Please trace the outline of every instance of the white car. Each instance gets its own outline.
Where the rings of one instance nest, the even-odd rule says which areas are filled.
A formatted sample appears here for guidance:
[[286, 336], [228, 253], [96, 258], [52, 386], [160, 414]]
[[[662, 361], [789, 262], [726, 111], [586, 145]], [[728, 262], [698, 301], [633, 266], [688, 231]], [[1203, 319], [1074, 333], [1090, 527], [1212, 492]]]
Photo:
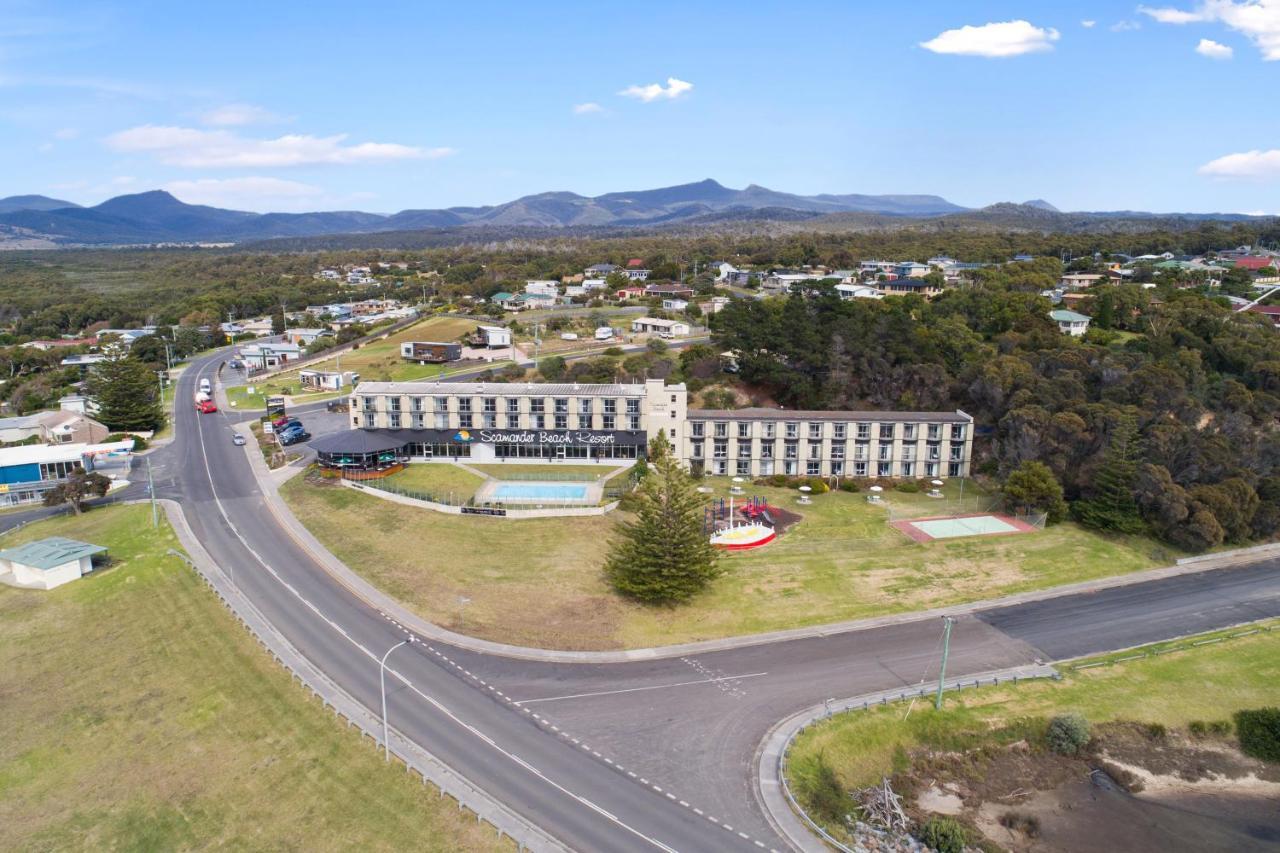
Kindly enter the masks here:
[[232, 439], [233, 445], [238, 446], [243, 446], [247, 443], [245, 437], [241, 434], [234, 434]]

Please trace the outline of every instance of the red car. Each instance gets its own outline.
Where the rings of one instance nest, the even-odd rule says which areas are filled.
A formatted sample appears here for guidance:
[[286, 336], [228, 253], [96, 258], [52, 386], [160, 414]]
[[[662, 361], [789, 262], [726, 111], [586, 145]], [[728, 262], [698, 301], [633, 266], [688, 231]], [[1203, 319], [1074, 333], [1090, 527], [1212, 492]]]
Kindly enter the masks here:
[[205, 400], [196, 404], [196, 410], [202, 414], [215, 413], [218, 411], [215, 403], [211, 400]]

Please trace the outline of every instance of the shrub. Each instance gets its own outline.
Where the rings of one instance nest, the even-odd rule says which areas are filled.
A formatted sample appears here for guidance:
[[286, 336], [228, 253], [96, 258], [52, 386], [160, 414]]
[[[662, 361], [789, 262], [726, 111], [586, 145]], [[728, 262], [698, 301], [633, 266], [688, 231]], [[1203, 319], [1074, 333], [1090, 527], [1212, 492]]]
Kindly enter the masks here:
[[1247, 755], [1269, 762], [1280, 763], [1280, 707], [1264, 707], [1257, 709], [1237, 711], [1234, 715], [1235, 726], [1241, 750]]
[[1209, 733], [1216, 736], [1227, 736], [1231, 734], [1232, 730], [1232, 723], [1228, 720], [1211, 721], [1208, 725]]
[[920, 493], [920, 487], [913, 481], [904, 481], [899, 483], [895, 487], [896, 490], [903, 493]]
[[1056, 753], [1069, 756], [1077, 755], [1089, 740], [1089, 722], [1079, 714], [1069, 713], [1056, 716], [1050, 720], [1045, 736], [1048, 747]]
[[861, 490], [859, 484], [853, 480], [845, 480], [840, 485], [840, 490], [849, 493], [856, 493]]
[[1189, 733], [1194, 737], [1200, 738], [1208, 735], [1208, 724], [1203, 721], [1197, 720], [1190, 722], [1188, 726]]
[[126, 433], [114, 433], [106, 437], [105, 443], [109, 443], [120, 442], [131, 439], [133, 440], [133, 452], [139, 452], [148, 448], [148, 443], [146, 439], [142, 437]]
[[775, 474], [768, 478], [768, 484], [775, 487], [786, 487], [788, 483], [786, 476], [781, 474]]
[[1006, 828], [1015, 831], [1020, 831], [1029, 838], [1036, 838], [1040, 832], [1040, 822], [1036, 816], [1010, 811], [1002, 814], [999, 818], [999, 823]]
[[1154, 740], [1164, 740], [1167, 735], [1167, 729], [1163, 724], [1156, 722], [1148, 723], [1143, 726], [1144, 732], [1149, 739]]
[[807, 479], [800, 481], [799, 485], [809, 485], [812, 494], [824, 494], [830, 491], [828, 484], [820, 477], [811, 477]]
[[917, 835], [920, 841], [941, 853], [961, 853], [967, 845], [969, 840], [969, 835], [966, 829], [954, 819], [942, 817], [930, 817], [920, 828]]

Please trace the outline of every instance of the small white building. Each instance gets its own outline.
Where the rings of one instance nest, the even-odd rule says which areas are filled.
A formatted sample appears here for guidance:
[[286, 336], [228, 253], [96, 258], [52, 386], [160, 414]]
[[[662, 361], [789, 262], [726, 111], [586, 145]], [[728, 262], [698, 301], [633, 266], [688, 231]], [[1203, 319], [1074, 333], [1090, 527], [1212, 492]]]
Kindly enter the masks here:
[[679, 298], [666, 298], [662, 300], [661, 307], [664, 309], [674, 311], [683, 311], [687, 309], [690, 303], [687, 300]]
[[835, 286], [835, 290], [838, 296], [845, 301], [862, 298], [877, 299], [882, 299], [884, 295], [881, 291], [874, 287], [867, 285], [848, 283], [840, 283]]
[[483, 345], [489, 348], [511, 347], [512, 343], [512, 338], [510, 330], [506, 328], [497, 326], [481, 326], [477, 328], [477, 333], [484, 343]]
[[587, 278], [582, 281], [581, 286], [584, 292], [589, 292], [606, 289], [607, 284], [606, 280], [601, 278]]
[[13, 586], [34, 589], [48, 590], [80, 578], [93, 570], [92, 559], [93, 555], [107, 551], [105, 547], [60, 537], [50, 537], [9, 549], [0, 551], [0, 582]]
[[1050, 318], [1057, 323], [1061, 333], [1077, 337], [1083, 336], [1087, 332], [1091, 318], [1085, 315], [1067, 309], [1057, 309], [1049, 312]]
[[650, 317], [642, 317], [633, 321], [631, 327], [632, 332], [639, 333], [653, 333], [663, 336], [677, 337], [689, 335], [691, 331], [690, 325], [684, 322]]
[[525, 287], [525, 294], [549, 296], [554, 297], [559, 294], [559, 282], [552, 280], [527, 280]]

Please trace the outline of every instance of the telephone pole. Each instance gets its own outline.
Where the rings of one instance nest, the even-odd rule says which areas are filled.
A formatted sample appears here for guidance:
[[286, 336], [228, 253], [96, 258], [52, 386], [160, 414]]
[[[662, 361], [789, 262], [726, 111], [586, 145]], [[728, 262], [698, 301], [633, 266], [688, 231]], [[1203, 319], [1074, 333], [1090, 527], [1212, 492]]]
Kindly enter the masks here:
[[158, 513], [156, 501], [154, 482], [150, 460], [149, 456], [146, 460], [148, 483], [148, 491], [150, 500], [152, 515], [153, 528], [158, 527]]
[[946, 616], [943, 618], [944, 624], [943, 647], [938, 686], [935, 702], [935, 709], [940, 710], [942, 706], [942, 702], [946, 668], [949, 652], [949, 645], [952, 627], [954, 621], [952, 617]]

